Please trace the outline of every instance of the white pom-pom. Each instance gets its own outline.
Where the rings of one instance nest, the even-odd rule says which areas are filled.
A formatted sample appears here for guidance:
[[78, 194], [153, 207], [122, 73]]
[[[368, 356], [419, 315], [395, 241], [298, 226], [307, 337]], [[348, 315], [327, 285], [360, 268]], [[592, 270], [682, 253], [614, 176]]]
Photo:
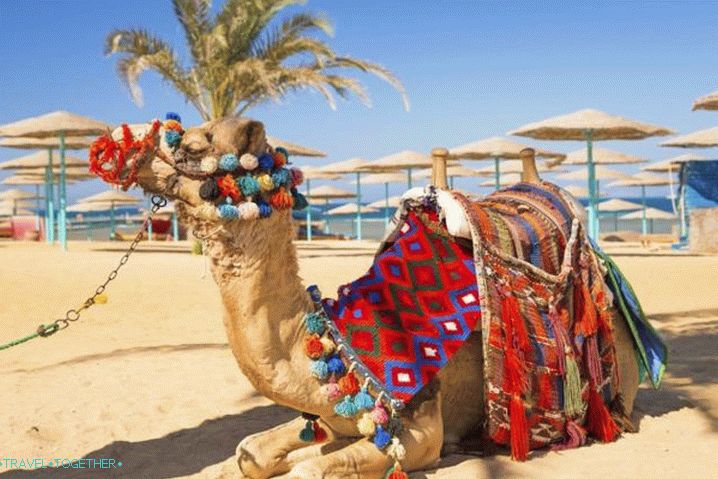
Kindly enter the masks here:
[[243, 202], [238, 207], [239, 213], [239, 217], [244, 220], [250, 220], [259, 218], [260, 214], [258, 204], [251, 202]]
[[258, 161], [257, 157], [250, 153], [244, 153], [240, 158], [240, 164], [242, 168], [248, 171], [254, 170], [258, 165]]
[[398, 437], [393, 437], [391, 443], [387, 449], [387, 454], [391, 457], [397, 461], [401, 461], [405, 458], [406, 452], [405, 448], [401, 443]]
[[200, 165], [201, 171], [207, 174], [213, 174], [217, 170], [218, 166], [218, 161], [215, 157], [211, 156], [207, 156], [202, 159]]
[[364, 413], [361, 418], [357, 422], [357, 426], [360, 433], [365, 436], [372, 436], [375, 431], [375, 425], [369, 413]]
[[329, 338], [325, 336], [320, 339], [320, 341], [323, 347], [324, 354], [327, 355], [331, 354], [334, 351], [335, 347], [335, 343]]

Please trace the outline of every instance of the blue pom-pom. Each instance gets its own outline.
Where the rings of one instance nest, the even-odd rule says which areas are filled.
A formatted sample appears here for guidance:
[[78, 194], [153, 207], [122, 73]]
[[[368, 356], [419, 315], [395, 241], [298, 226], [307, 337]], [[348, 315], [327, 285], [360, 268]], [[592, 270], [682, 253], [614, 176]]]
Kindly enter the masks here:
[[335, 405], [334, 409], [335, 413], [343, 417], [352, 417], [356, 415], [358, 411], [350, 395], [346, 395], [344, 399]]
[[319, 379], [325, 379], [328, 375], [329, 372], [327, 363], [323, 360], [315, 360], [317, 361], [312, 361], [311, 366], [311, 374]]
[[354, 403], [358, 410], [364, 409], [369, 410], [374, 409], [374, 400], [369, 394], [366, 387], [362, 387], [359, 393], [357, 393], [354, 399]]
[[374, 444], [380, 449], [384, 449], [388, 445], [391, 440], [391, 436], [381, 425], [377, 425], [375, 431], [374, 440]]
[[174, 130], [169, 130], [165, 132], [165, 139], [168, 145], [173, 148], [177, 146], [181, 142], [182, 136], [180, 133]]
[[263, 201], [258, 201], [257, 204], [259, 208], [260, 219], [261, 218], [266, 218], [270, 216], [272, 212], [272, 208], [270, 205]]
[[310, 313], [306, 315], [305, 320], [308, 331], [313, 334], [315, 333], [320, 335], [324, 333], [325, 327], [324, 320], [316, 313]]
[[181, 118], [179, 114], [174, 112], [167, 112], [165, 118], [167, 120], [174, 120], [180, 123], [181, 123]]
[[304, 429], [300, 433], [299, 438], [304, 442], [313, 442], [315, 438], [314, 430], [313, 429], [313, 425], [311, 421], [307, 421]]
[[255, 195], [260, 192], [260, 187], [256, 179], [251, 176], [247, 175], [242, 177], [238, 180], [238, 184], [244, 196], [251, 196]]
[[274, 167], [274, 161], [271, 155], [267, 153], [265, 153], [258, 158], [258, 165], [260, 169], [269, 171], [270, 170]]
[[294, 200], [293, 210], [303, 210], [308, 206], [308, 202], [303, 194], [299, 193], [294, 187], [291, 192]]
[[280, 168], [274, 172], [271, 176], [273, 182], [276, 187], [284, 186], [286, 187], [290, 186], [291, 176], [288, 170], [284, 168]]
[[346, 367], [340, 357], [336, 353], [335, 355], [330, 356], [327, 360], [328, 369], [329, 373], [335, 374], [341, 377], [346, 371]]
[[222, 155], [218, 163], [219, 168], [226, 171], [233, 171], [237, 169], [239, 165], [239, 161], [235, 155], [230, 153], [231, 154], [226, 154]]
[[221, 204], [218, 208], [220, 218], [225, 219], [234, 219], [238, 218], [239, 214], [238, 208], [231, 204]]

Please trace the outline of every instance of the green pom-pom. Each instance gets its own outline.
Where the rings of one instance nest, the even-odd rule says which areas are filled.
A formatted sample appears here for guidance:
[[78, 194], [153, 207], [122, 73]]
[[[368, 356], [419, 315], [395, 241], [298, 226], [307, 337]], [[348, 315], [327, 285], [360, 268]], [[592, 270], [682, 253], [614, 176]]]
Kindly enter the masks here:
[[318, 314], [314, 313], [307, 314], [305, 319], [307, 328], [309, 332], [313, 334], [317, 334], [322, 335], [325, 329], [325, 325], [323, 320]]
[[307, 421], [304, 429], [300, 433], [299, 438], [304, 442], [313, 442], [315, 438], [314, 430], [313, 429], [313, 425], [311, 421]]

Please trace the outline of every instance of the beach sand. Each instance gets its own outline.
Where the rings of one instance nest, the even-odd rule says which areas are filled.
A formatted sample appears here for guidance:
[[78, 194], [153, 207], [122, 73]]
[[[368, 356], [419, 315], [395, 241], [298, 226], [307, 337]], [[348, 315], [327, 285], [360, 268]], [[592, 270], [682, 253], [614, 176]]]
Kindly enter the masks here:
[[[188, 244], [158, 243], [141, 246], [108, 289], [108, 302], [86, 312], [80, 321], [51, 338], [36, 340], [0, 353], [0, 478], [236, 478], [235, 446], [245, 436], [296, 417], [297, 413], [274, 405], [257, 394], [241, 374], [226, 344], [218, 292], [209, 274], [204, 277], [204, 258], [188, 254]], [[650, 318], [670, 346], [671, 362], [660, 392], [644, 386], [638, 396], [635, 417], [641, 430], [606, 445], [599, 444], [564, 452], [536, 451], [526, 463], [513, 463], [504, 451], [487, 456], [455, 455], [443, 458], [437, 469], [412, 474], [412, 478], [688, 478], [718, 478], [718, 258], [643, 252], [638, 247], [625, 246], [610, 250], [634, 286]], [[82, 303], [120, 259], [123, 244], [72, 242], [68, 254], [42, 244], [1, 242], [0, 247], [0, 343], [33, 331], [39, 323], [64, 316], [65, 311]], [[369, 266], [376, 243], [327, 242], [299, 243], [301, 272], [307, 283], [317, 283], [326, 296], [333, 296], [338, 285], [358, 277]], [[2, 458], [116, 458], [124, 464], [113, 471], [53, 469], [8, 472]]]

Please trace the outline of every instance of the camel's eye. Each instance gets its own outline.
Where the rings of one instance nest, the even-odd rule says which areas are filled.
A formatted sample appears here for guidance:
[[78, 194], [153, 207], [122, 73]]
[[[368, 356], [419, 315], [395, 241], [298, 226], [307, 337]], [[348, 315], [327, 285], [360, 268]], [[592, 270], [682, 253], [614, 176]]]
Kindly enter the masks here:
[[206, 131], [205, 136], [207, 140], [207, 141], [211, 143], [213, 139], [213, 134], [211, 132], [207, 132]]

